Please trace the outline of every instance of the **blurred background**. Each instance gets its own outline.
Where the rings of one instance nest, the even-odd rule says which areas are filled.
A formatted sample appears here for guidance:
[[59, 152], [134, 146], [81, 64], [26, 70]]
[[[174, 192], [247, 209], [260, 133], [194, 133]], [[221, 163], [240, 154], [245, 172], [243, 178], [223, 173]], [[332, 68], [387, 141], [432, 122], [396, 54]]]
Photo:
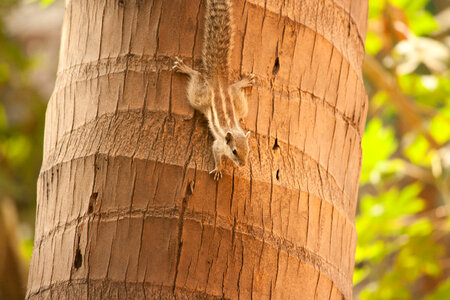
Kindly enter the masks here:
[[[354, 299], [407, 299], [450, 300], [450, 70], [450, 0], [370, 0], [369, 31], [367, 35], [364, 74], [369, 100], [368, 119], [363, 141], [363, 162], [356, 225], [358, 232], [358, 241], [354, 279]], [[26, 286], [27, 268], [32, 254], [36, 200], [36, 182], [41, 162], [45, 107], [53, 88], [57, 67], [60, 33], [64, 10], [64, 0], [23, 1], [15, 0], [0, 0], [0, 299], [23, 299]]]
[[36, 2], [13, 0], [0, 0], [0, 299], [7, 300], [24, 299], [27, 273], [33, 246], [36, 192], [36, 183], [41, 163], [45, 108], [53, 88], [55, 80], [58, 57], [60, 34], [64, 11], [64, 1], [46, 2]]

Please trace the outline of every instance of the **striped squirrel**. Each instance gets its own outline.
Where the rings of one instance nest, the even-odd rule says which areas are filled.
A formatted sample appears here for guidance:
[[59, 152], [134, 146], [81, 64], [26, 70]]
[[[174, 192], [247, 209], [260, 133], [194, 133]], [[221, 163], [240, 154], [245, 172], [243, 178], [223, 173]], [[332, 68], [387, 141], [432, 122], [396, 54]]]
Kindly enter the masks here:
[[219, 180], [222, 176], [222, 157], [227, 156], [236, 166], [241, 167], [246, 164], [249, 152], [248, 139], [251, 131], [245, 132], [241, 127], [239, 121], [247, 116], [248, 108], [247, 100], [243, 89], [253, 85], [255, 74], [245, 74], [240, 81], [230, 84], [230, 74], [229, 68], [232, 45], [233, 32], [231, 16], [231, 0], [206, 0], [205, 29], [202, 56], [203, 69], [199, 72], [186, 65], [182, 60], [176, 57], [173, 70], [188, 76], [189, 80], [187, 91], [187, 97], [191, 106], [205, 115], [208, 121], [209, 128], [214, 138], [212, 149], [216, 167], [209, 173], [214, 175], [214, 180]]

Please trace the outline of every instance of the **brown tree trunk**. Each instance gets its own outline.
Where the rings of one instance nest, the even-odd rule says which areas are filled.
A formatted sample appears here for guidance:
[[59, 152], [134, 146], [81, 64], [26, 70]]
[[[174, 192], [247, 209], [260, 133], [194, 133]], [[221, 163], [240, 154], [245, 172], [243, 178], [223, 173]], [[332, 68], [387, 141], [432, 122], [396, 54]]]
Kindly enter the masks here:
[[25, 294], [26, 277], [27, 271], [21, 258], [19, 247], [18, 229], [19, 225], [15, 203], [10, 198], [0, 198], [0, 280], [0, 299], [19, 300], [24, 298]]
[[207, 172], [213, 168], [212, 141], [205, 120], [189, 108], [185, 93], [187, 79], [170, 71], [175, 55], [198, 67], [200, 57], [205, 0], [109, 1], [68, 0], [63, 28], [58, 78], [47, 112], [43, 166], [39, 178], [35, 246], [30, 269], [27, 299], [84, 299], [205, 299], [339, 299], [352, 297], [352, 278], [356, 236], [354, 218], [361, 161], [361, 137], [364, 127], [367, 103], [361, 72], [367, 16], [367, 1], [333, 0], [233, 0], [235, 36], [232, 65], [234, 79], [246, 72], [256, 72], [257, 82], [249, 97], [249, 113], [245, 127], [252, 131], [249, 166], [234, 170], [228, 161], [223, 180], [216, 184]]

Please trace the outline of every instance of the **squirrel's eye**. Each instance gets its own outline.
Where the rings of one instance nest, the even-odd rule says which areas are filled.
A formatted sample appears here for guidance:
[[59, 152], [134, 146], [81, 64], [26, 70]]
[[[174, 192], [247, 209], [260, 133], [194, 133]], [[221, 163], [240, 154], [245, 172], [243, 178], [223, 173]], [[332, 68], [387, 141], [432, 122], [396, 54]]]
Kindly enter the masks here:
[[237, 155], [237, 150], [235, 149], [231, 152], [235, 155]]

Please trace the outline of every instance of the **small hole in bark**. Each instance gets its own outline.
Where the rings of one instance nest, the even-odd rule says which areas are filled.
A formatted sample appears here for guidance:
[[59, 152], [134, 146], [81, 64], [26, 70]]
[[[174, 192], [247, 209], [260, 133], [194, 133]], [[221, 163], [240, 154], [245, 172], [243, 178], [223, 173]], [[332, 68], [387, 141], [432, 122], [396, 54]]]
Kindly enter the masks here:
[[278, 56], [275, 60], [274, 66], [273, 69], [273, 74], [274, 76], [277, 75], [278, 71], [279, 73], [280, 65], [279, 58]]
[[76, 251], [74, 261], [74, 265], [75, 269], [79, 269], [81, 267], [82, 263], [82, 257], [83, 259], [81, 252], [79, 244], [80, 244], [80, 236], [78, 236], [78, 240], [76, 246]]
[[280, 174], [279, 168], [276, 173], [276, 179], [279, 180], [279, 172]]
[[273, 148], [274, 152], [275, 151], [281, 147], [278, 145], [278, 140], [276, 137], [275, 142]]
[[185, 196], [185, 197], [189, 197], [193, 194], [194, 188], [194, 183], [192, 180], [191, 183], [190, 181], [186, 187]]
[[119, 5], [120, 6], [124, 6], [124, 0], [120, 0], [118, 1]]
[[89, 201], [88, 209], [88, 213], [91, 214], [93, 211], [94, 205], [96, 201], [98, 196], [98, 192], [95, 192], [91, 194]]
[[78, 248], [77, 248], [75, 257], [74, 261], [74, 265], [75, 269], [79, 269], [81, 267], [82, 263], [82, 257], [81, 250]]

